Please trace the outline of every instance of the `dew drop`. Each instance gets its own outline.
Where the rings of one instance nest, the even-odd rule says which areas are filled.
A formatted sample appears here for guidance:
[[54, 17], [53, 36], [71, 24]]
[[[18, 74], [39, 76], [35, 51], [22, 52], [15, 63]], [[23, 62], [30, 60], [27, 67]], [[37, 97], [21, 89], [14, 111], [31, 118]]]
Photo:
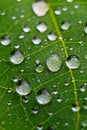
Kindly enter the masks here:
[[34, 13], [38, 16], [42, 16], [46, 15], [47, 11], [48, 13], [49, 8], [46, 2], [44, 1], [36, 1], [38, 2], [34, 2], [32, 5], [32, 9]]
[[87, 119], [86, 119], [82, 121], [81, 124], [83, 127], [87, 127]]
[[71, 55], [67, 58], [66, 63], [67, 67], [71, 69], [75, 69], [79, 68], [80, 64], [80, 62], [79, 58], [75, 55]]
[[36, 72], [40, 73], [44, 71], [44, 67], [40, 64], [36, 67]]
[[29, 83], [27, 82], [29, 81], [24, 80], [20, 80], [17, 84], [16, 88], [16, 92], [20, 95], [24, 96], [29, 94], [31, 92], [31, 88]]
[[40, 60], [38, 59], [36, 59], [35, 63], [38, 64], [40, 63]]
[[51, 41], [55, 41], [57, 38], [57, 34], [56, 36], [55, 32], [52, 32], [48, 34], [48, 39]]
[[85, 33], [87, 34], [87, 24], [84, 28]]
[[84, 86], [83, 85], [80, 89], [81, 92], [85, 92], [86, 91], [86, 87]]
[[80, 108], [78, 105], [74, 104], [73, 104], [72, 108], [71, 108], [73, 112], [77, 112], [81, 109]]
[[65, 0], [68, 2], [73, 2], [73, 0]]
[[14, 77], [13, 78], [13, 82], [17, 83], [18, 81], [19, 80], [17, 76], [16, 76]]
[[25, 37], [24, 34], [20, 34], [19, 37], [19, 39], [23, 39]]
[[84, 57], [87, 61], [87, 54], [85, 54]]
[[23, 29], [24, 32], [30, 32], [30, 27], [26, 26], [24, 26]]
[[38, 91], [36, 98], [37, 102], [42, 105], [48, 104], [52, 99], [52, 97], [48, 90], [46, 89], [42, 89]]
[[6, 35], [2, 37], [1, 40], [1, 44], [5, 46], [9, 45], [11, 43], [11, 39], [9, 35]]
[[47, 26], [44, 22], [40, 22], [36, 27], [38, 31], [42, 33], [46, 31], [47, 30]]
[[37, 114], [38, 113], [38, 109], [37, 108], [33, 108], [32, 112], [33, 114]]
[[24, 58], [24, 57], [20, 50], [15, 50], [11, 53], [10, 60], [13, 64], [19, 64], [23, 62]]
[[60, 56], [56, 54], [53, 54], [46, 59], [46, 64], [48, 68], [51, 72], [56, 72], [60, 70], [62, 63], [61, 57]]
[[71, 25], [69, 21], [63, 21], [61, 25], [61, 29], [64, 30], [68, 30], [69, 29]]
[[57, 15], [61, 15], [62, 11], [60, 9], [56, 9], [54, 13]]
[[41, 42], [41, 40], [39, 36], [35, 36], [32, 41], [34, 45], [35, 44], [40, 44]]

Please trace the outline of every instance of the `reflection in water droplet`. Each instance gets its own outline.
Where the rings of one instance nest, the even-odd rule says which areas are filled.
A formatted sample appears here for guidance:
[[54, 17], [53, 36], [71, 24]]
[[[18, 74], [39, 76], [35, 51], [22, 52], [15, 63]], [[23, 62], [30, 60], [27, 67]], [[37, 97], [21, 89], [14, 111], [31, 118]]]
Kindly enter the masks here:
[[72, 108], [71, 108], [73, 112], [77, 112], [81, 109], [80, 108], [78, 105], [74, 104], [73, 104]]
[[19, 64], [23, 62], [24, 58], [24, 57], [20, 50], [15, 50], [11, 53], [10, 60], [13, 64]]
[[68, 57], [66, 61], [66, 63], [67, 67], [71, 69], [75, 69], [79, 68], [80, 64], [80, 62], [79, 58], [75, 55], [72, 55]]
[[46, 15], [47, 11], [48, 13], [49, 8], [46, 2], [44, 1], [36, 1], [38, 2], [34, 2], [32, 5], [32, 9], [34, 13], [38, 16], [42, 16]]
[[44, 22], [40, 22], [36, 27], [38, 31], [42, 33], [46, 31], [47, 30], [47, 26]]
[[71, 25], [69, 21], [64, 21], [63, 23], [62, 21], [61, 28], [61, 29], [66, 30], [68, 30], [69, 29]]
[[23, 29], [24, 32], [30, 32], [30, 27], [26, 26], [24, 26]]
[[11, 43], [11, 39], [9, 35], [6, 35], [2, 37], [1, 40], [1, 44], [5, 46], [9, 45]]
[[32, 41], [34, 45], [35, 44], [40, 44], [41, 42], [41, 40], [39, 36], [35, 36]]
[[56, 36], [55, 32], [52, 32], [48, 34], [48, 39], [51, 41], [55, 41], [57, 38], [57, 34]]
[[36, 98], [37, 102], [42, 105], [48, 104], [52, 99], [52, 97], [48, 90], [47, 89], [43, 89], [39, 91], [38, 92]]
[[60, 70], [62, 63], [61, 57], [60, 56], [56, 54], [53, 54], [46, 59], [46, 64], [48, 68], [51, 72], [58, 72], [56, 71]]
[[20, 95], [24, 96], [29, 94], [31, 92], [31, 88], [29, 83], [25, 80], [20, 80], [17, 84], [16, 88], [16, 92]]
[[36, 72], [40, 73], [44, 71], [44, 67], [40, 64], [36, 67]]
[[81, 124], [83, 127], [87, 127], [87, 119], [86, 119], [82, 121]]

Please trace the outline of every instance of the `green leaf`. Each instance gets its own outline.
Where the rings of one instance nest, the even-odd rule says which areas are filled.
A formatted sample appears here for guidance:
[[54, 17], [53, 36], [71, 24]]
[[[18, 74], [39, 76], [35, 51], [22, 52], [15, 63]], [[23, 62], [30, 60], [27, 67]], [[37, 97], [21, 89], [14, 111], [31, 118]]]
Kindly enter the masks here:
[[[39, 17], [35, 15], [32, 9], [32, 4], [36, 0], [22, 0], [18, 2], [17, 0], [0, 0], [0, 42], [3, 36], [8, 35], [11, 37], [11, 43], [7, 46], [0, 44], [0, 130], [44, 130], [87, 130], [87, 66], [87, 35], [84, 29], [87, 23], [87, 0], [73, 0], [73, 2], [68, 2], [68, 0], [46, 0], [49, 7], [49, 11], [45, 16]], [[12, 81], [14, 77], [18, 77], [19, 79], [23, 79], [27, 80], [30, 84], [32, 91], [26, 96], [20, 96], [16, 91], [16, 83]], [[51, 72], [46, 65], [46, 59], [52, 54], [57, 54], [61, 57], [62, 61], [62, 66], [59, 71], [55, 72]], [[52, 97], [52, 101], [44, 105], [39, 104], [36, 99], [37, 94], [42, 88], [48, 89]], [[20, 46], [19, 50], [23, 53], [24, 57], [24, 61], [18, 65], [11, 63], [9, 59], [13, 50], [15, 49], [16, 44]], [[66, 58], [71, 55], [75, 55], [79, 57], [80, 63], [80, 67], [76, 69], [69, 69], [66, 65]], [[42, 33], [37, 30], [36, 27], [39, 22], [46, 22], [48, 29]], [[35, 71], [37, 66], [35, 62], [38, 58], [42, 66], [44, 67], [43, 72], [39, 73]], [[50, 41], [47, 37], [50, 32], [55, 32], [58, 38], [54, 41]], [[70, 25], [69, 29], [65, 30], [61, 29], [61, 24], [65, 21], [69, 21]], [[35, 36], [39, 36], [41, 39], [41, 43], [37, 45], [32, 44], [32, 40]], [[30, 33], [23, 32], [23, 27], [27, 25], [31, 28]], [[56, 15], [54, 11], [58, 9], [62, 10], [60, 15]], [[72, 107], [81, 108], [76, 112], [72, 111]], [[20, 40], [19, 36], [23, 33], [24, 38]], [[40, 67], [40, 71], [42, 71]]]

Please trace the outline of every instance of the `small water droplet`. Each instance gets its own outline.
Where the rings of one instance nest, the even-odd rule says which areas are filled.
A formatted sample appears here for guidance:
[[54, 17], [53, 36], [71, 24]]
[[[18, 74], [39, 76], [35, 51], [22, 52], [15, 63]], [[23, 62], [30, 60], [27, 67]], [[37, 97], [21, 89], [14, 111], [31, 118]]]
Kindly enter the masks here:
[[73, 0], [65, 0], [68, 2], [73, 2]]
[[46, 15], [47, 11], [48, 13], [49, 8], [46, 2], [44, 1], [36, 1], [38, 2], [34, 2], [32, 5], [32, 9], [34, 13], [38, 16], [42, 16]]
[[16, 77], [13, 77], [13, 82], [17, 83], [19, 79], [18, 79], [17, 75]]
[[56, 72], [60, 70], [62, 63], [61, 57], [60, 56], [56, 54], [53, 54], [46, 59], [46, 64], [48, 68], [51, 72]]
[[40, 64], [36, 67], [36, 72], [40, 73], [44, 71], [44, 67]]
[[87, 61], [87, 54], [85, 54], [84, 57]]
[[44, 127], [42, 125], [38, 125], [37, 128], [37, 130], [43, 130]]
[[26, 26], [23, 27], [23, 31], [26, 32], [30, 32], [30, 27], [26, 25]]
[[57, 100], [57, 102], [60, 102], [58, 103], [62, 102], [63, 99], [60, 97], [58, 97]]
[[18, 45], [17, 43], [15, 46], [15, 49], [19, 49], [20, 47], [19, 43]]
[[69, 29], [71, 25], [69, 21], [63, 21], [61, 24], [61, 29], [66, 30], [68, 30]]
[[57, 15], [61, 15], [62, 12], [61, 9], [56, 9], [54, 13]]
[[40, 22], [36, 27], [38, 31], [42, 33], [46, 31], [47, 30], [47, 26], [44, 22]]
[[35, 44], [40, 44], [41, 42], [41, 40], [39, 36], [35, 36], [32, 41], [34, 45]]
[[55, 32], [52, 32], [48, 34], [48, 39], [51, 41], [55, 41], [57, 38], [57, 36]]
[[29, 81], [24, 80], [20, 80], [17, 84], [16, 88], [16, 92], [20, 95], [24, 96], [29, 94], [31, 92], [31, 88], [29, 83], [27, 82]]
[[87, 24], [84, 28], [85, 33], [87, 34]]
[[11, 53], [10, 60], [13, 64], [18, 64], [22, 63], [24, 59], [24, 55], [22, 54], [20, 50], [15, 50]]
[[24, 34], [20, 34], [19, 37], [19, 39], [23, 39], [25, 37]]
[[87, 119], [86, 119], [82, 121], [81, 124], [83, 127], [87, 127]]
[[36, 59], [35, 63], [38, 64], [40, 63], [40, 60], [38, 59]]
[[66, 63], [67, 67], [71, 69], [75, 69], [79, 68], [80, 64], [80, 62], [79, 58], [75, 55], [71, 55], [67, 58]]
[[11, 43], [11, 39], [9, 35], [4, 35], [1, 39], [1, 44], [5, 46], [9, 45]]
[[32, 112], [33, 114], [37, 114], [38, 113], [38, 109], [37, 108], [33, 108]]
[[81, 109], [80, 108], [78, 105], [74, 104], [73, 104], [72, 108], [71, 108], [73, 112], [77, 112]]
[[42, 89], [38, 91], [36, 98], [37, 102], [42, 105], [48, 104], [52, 99], [52, 97], [48, 90], [46, 89]]
[[83, 85], [80, 89], [81, 92], [85, 92], [86, 91], [86, 87], [84, 86]]

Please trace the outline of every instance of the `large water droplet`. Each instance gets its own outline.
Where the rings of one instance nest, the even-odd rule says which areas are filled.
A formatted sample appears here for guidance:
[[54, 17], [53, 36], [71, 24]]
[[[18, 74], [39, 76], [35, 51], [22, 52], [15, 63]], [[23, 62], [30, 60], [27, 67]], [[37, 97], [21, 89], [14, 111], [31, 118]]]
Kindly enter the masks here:
[[44, 1], [36, 1], [38, 2], [34, 2], [32, 5], [33, 12], [38, 16], [42, 16], [46, 15], [47, 11], [48, 13], [49, 8], [46, 2]]
[[87, 127], [87, 119], [86, 119], [82, 121], [81, 124], [83, 127]]
[[43, 89], [39, 91], [38, 92], [36, 98], [37, 102], [42, 105], [48, 104], [52, 99], [52, 97], [48, 90], [47, 89]]
[[35, 44], [40, 44], [41, 42], [41, 40], [39, 36], [35, 36], [32, 41], [34, 45]]
[[68, 57], [66, 61], [66, 64], [68, 68], [72, 69], [76, 69], [80, 66], [80, 62], [79, 58], [75, 55], [72, 55]]
[[24, 59], [24, 55], [22, 54], [20, 50], [15, 50], [11, 53], [10, 60], [13, 64], [18, 64], [22, 63]]
[[16, 92], [20, 95], [24, 96], [29, 94], [31, 92], [31, 88], [29, 83], [27, 82], [29, 81], [24, 80], [20, 80], [17, 84], [16, 88]]
[[40, 64], [36, 67], [36, 72], [40, 73], [44, 71], [44, 67]]
[[56, 54], [53, 54], [46, 59], [46, 64], [49, 70], [53, 72], [58, 72], [56, 71], [60, 70], [62, 63], [61, 57], [60, 56]]
[[6, 36], [3, 36], [1, 40], [1, 44], [5, 46], [9, 45], [11, 42], [10, 36], [8, 35], [4, 35]]
[[48, 39], [51, 41], [55, 41], [57, 38], [57, 34], [56, 36], [55, 32], [52, 32], [48, 34]]
[[23, 29], [24, 32], [30, 32], [30, 27], [26, 26], [24, 26]]
[[47, 30], [47, 26], [44, 22], [40, 22], [36, 27], [38, 31], [42, 33], [46, 31]]
[[62, 21], [61, 28], [61, 29], [66, 30], [68, 30], [69, 29], [71, 25], [69, 21], [64, 21], [63, 23]]

